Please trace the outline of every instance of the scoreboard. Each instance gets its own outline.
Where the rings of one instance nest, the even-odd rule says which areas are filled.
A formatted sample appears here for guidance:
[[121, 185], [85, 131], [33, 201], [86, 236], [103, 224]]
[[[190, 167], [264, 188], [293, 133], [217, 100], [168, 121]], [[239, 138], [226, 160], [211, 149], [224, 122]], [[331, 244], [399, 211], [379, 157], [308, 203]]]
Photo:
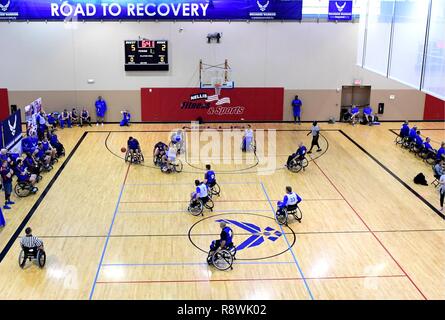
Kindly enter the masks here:
[[169, 71], [168, 56], [168, 41], [162, 40], [125, 40], [125, 71]]

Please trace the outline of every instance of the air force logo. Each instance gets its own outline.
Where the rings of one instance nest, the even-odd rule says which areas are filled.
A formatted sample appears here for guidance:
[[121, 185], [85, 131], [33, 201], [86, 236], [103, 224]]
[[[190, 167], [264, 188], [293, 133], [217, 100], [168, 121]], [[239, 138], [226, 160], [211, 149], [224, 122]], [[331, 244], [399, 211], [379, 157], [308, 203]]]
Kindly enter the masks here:
[[0, 10], [4, 12], [7, 11], [10, 5], [10, 0], [8, 0], [6, 4], [3, 5], [3, 3], [1, 3], [5, 1], [2, 1], [0, 3]]
[[257, 0], [257, 4], [261, 12], [264, 12], [267, 8], [269, 4], [269, 1], [265, 2], [267, 3], [263, 5], [258, 1], [260, 0]]
[[335, 4], [338, 11], [338, 12], [342, 12], [345, 8], [347, 3], [346, 1], [342, 3], [344, 4], [341, 5], [340, 6], [338, 1], [336, 1]]
[[12, 125], [9, 119], [8, 121], [9, 128], [13, 137], [14, 135], [15, 137], [17, 122], [17, 117], [15, 114], [14, 118], [14, 122]]

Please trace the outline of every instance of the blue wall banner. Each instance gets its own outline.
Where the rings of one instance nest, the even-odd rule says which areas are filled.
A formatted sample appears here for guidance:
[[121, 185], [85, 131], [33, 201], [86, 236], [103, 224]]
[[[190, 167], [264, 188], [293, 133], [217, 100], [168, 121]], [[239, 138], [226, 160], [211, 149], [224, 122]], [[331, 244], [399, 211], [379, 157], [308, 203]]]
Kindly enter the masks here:
[[19, 109], [18, 111], [11, 115], [8, 119], [3, 121], [2, 124], [2, 128], [4, 140], [4, 146], [9, 149], [18, 141], [22, 138], [21, 114], [21, 113]]
[[302, 0], [76, 0], [0, 0], [0, 20], [54, 20], [58, 21], [95, 20], [302, 20]]
[[342, 21], [352, 20], [353, 1], [329, 1], [329, 8], [328, 19], [331, 20], [344, 20]]

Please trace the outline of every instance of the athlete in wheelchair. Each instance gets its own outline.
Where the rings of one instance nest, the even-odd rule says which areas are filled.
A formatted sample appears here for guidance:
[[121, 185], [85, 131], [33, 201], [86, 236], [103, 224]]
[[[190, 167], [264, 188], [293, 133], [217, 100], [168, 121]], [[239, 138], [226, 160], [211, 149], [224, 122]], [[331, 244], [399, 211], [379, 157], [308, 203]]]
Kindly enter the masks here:
[[292, 187], [288, 186], [286, 188], [286, 194], [282, 201], [277, 201], [277, 210], [275, 216], [277, 222], [281, 225], [288, 225], [288, 218], [291, 214], [300, 224], [302, 219], [302, 213], [298, 206], [298, 205], [302, 200], [299, 195], [292, 191]]
[[219, 270], [223, 271], [229, 269], [233, 269], [232, 264], [235, 259], [236, 251], [236, 247], [233, 243], [233, 232], [231, 228], [227, 226], [226, 222], [222, 221], [220, 224], [221, 229], [222, 229], [219, 240], [213, 240], [210, 246], [210, 250], [207, 257], [207, 264], [215, 266]]
[[410, 132], [409, 123], [410, 122], [406, 121], [403, 123], [398, 136], [396, 137], [395, 142], [396, 144], [400, 144], [403, 145], [408, 141]]
[[170, 146], [164, 155], [162, 156], [160, 165], [161, 169], [161, 172], [166, 173], [170, 173], [174, 172], [179, 173], [182, 171], [183, 167], [181, 160], [177, 159], [177, 151], [175, 147], [176, 146]]
[[33, 236], [31, 228], [27, 227], [25, 231], [26, 236], [22, 238], [20, 242], [21, 250], [18, 261], [20, 268], [24, 268], [28, 259], [30, 261], [36, 260], [40, 268], [44, 268], [46, 261], [46, 254], [44, 250], [44, 246], [42, 241], [36, 237]]
[[178, 130], [176, 133], [172, 134], [170, 144], [170, 146], [174, 146], [176, 149], [178, 154], [184, 153], [184, 139], [182, 130]]
[[34, 185], [38, 182], [38, 175], [29, 173], [27, 168], [23, 161], [20, 158], [17, 162], [17, 173], [16, 171], [17, 179], [17, 183], [14, 189], [15, 192], [18, 197], [25, 197], [31, 194], [35, 194], [39, 189]]
[[195, 179], [196, 190], [191, 194], [191, 199], [188, 207], [188, 211], [195, 216], [202, 215], [205, 208], [211, 211], [213, 211], [214, 204], [212, 200], [209, 196], [207, 187], [205, 183]]
[[306, 157], [307, 149], [303, 144], [301, 141], [298, 148], [296, 152], [289, 156], [287, 161], [286, 166], [290, 171], [294, 172], [298, 172], [302, 169], [305, 170], [305, 169], [308, 165], [308, 161]]
[[168, 145], [160, 141], [157, 143], [156, 143], [153, 149], [153, 162], [156, 166], [160, 166], [162, 161], [162, 158], [166, 153], [168, 149]]
[[144, 159], [138, 140], [130, 136], [127, 142], [127, 149], [125, 157], [125, 162], [127, 162], [139, 164], [144, 161]]
[[256, 151], [255, 141], [254, 136], [253, 130], [251, 129], [251, 125], [247, 125], [247, 129], [245, 129], [244, 138], [243, 136], [242, 144], [241, 148], [243, 152], [252, 151]]
[[207, 186], [209, 193], [210, 196], [217, 195], [215, 196], [220, 196], [220, 187], [216, 181], [216, 177], [215, 172], [211, 169], [211, 165], [207, 163], [206, 167], [206, 171], [204, 179], [204, 182]]

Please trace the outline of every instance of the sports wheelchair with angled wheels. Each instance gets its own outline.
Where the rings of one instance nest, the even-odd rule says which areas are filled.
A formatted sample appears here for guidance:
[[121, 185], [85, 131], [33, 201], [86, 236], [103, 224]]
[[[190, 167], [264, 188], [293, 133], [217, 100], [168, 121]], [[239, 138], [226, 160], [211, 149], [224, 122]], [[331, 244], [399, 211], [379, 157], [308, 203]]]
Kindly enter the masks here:
[[27, 248], [23, 246], [21, 246], [21, 251], [19, 255], [18, 262], [20, 267], [23, 268], [25, 267], [27, 260], [31, 261], [36, 260], [39, 267], [42, 268], [45, 266], [46, 260], [46, 254], [44, 250], [34, 247], [36, 248]]
[[245, 147], [245, 137], [243, 137], [243, 140], [241, 144], [241, 149], [243, 152], [254, 151], [252, 152], [256, 153], [256, 142], [254, 138], [252, 138], [249, 145]]
[[219, 196], [220, 196], [220, 191], [221, 193], [220, 186], [218, 185], [219, 184], [215, 182], [212, 186], [208, 185], [209, 195], [214, 196], [212, 195]]
[[166, 164], [161, 161], [162, 162], [158, 165], [161, 167], [161, 171], [164, 173], [171, 173], [175, 172], [176, 173], [180, 173], [183, 169], [183, 165], [181, 160], [179, 159], [175, 159], [175, 160], [171, 162], [171, 168], [169, 168], [167, 164]]
[[203, 212], [205, 208], [213, 212], [214, 204], [213, 200], [209, 197], [208, 198], [205, 202], [202, 198], [196, 199], [191, 200], [187, 209], [192, 215], [196, 216], [201, 215], [203, 216]]
[[144, 157], [142, 153], [143, 152], [137, 152], [129, 149], [126, 151], [125, 158], [125, 162], [128, 162], [132, 164], [139, 164], [143, 162], [144, 162]]
[[278, 208], [275, 214], [275, 218], [276, 220], [279, 225], [288, 225], [289, 219], [289, 215], [293, 216], [295, 220], [301, 223], [302, 218], [302, 214], [301, 209], [297, 206], [299, 205], [293, 205], [295, 206], [290, 206], [283, 208]]
[[211, 244], [210, 250], [207, 257], [207, 264], [212, 265], [219, 270], [224, 271], [229, 269], [233, 270], [232, 266], [235, 259], [236, 261], [236, 254], [237, 250], [235, 245], [226, 246], [224, 249], [216, 250], [216, 245], [217, 241], [212, 241], [212, 246]]
[[306, 167], [307, 167], [309, 163], [306, 157], [305, 157], [302, 159], [298, 159], [295, 157], [296, 158], [292, 159], [287, 167], [289, 171], [296, 173], [302, 170], [304, 171]]
[[[19, 197], [26, 197], [30, 195], [31, 194], [33, 194], [37, 193], [38, 189], [37, 187], [32, 186], [30, 182], [20, 181], [18, 181], [14, 188], [14, 190], [15, 194]], [[37, 179], [37, 181], [39, 181], [39, 177], [41, 178], [41, 176], [38, 176]]]

